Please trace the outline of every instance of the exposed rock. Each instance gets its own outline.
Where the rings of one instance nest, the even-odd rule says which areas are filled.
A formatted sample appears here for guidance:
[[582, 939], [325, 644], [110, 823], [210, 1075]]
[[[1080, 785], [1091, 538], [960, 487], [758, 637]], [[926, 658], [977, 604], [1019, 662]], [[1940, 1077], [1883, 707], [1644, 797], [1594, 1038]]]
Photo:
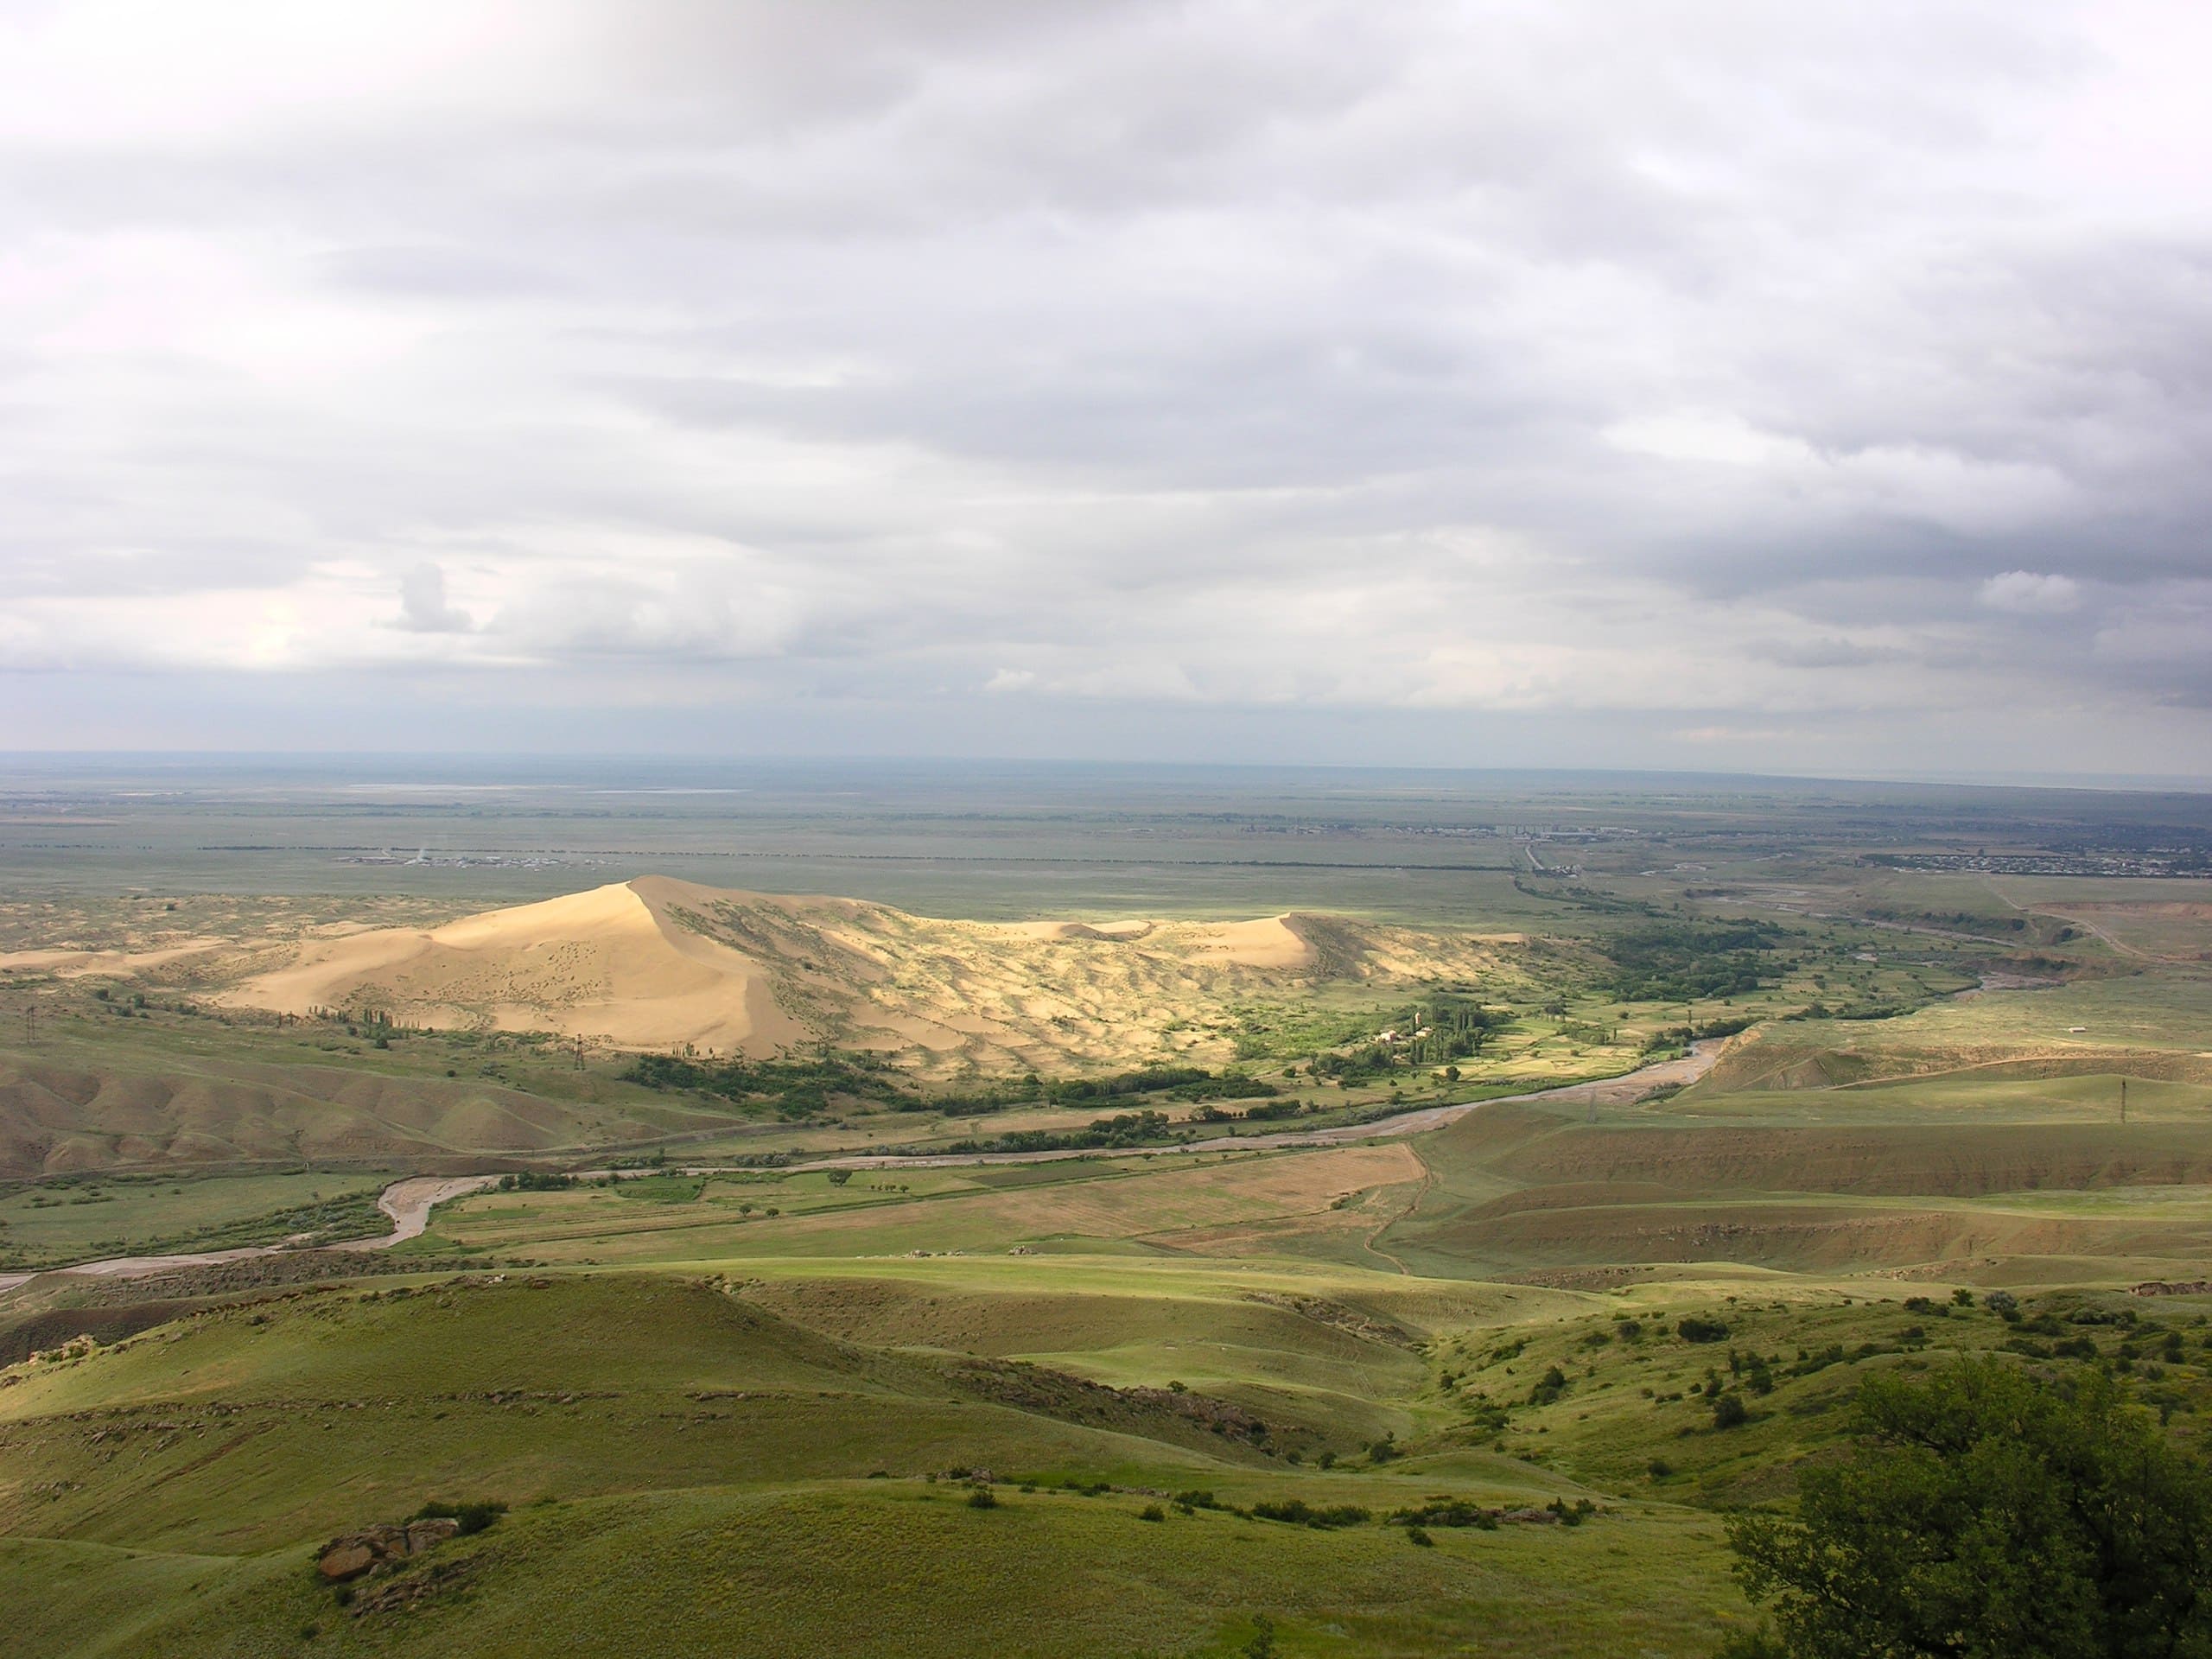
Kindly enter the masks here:
[[1003, 1404], [1070, 1421], [1113, 1427], [1150, 1426], [1147, 1432], [1166, 1421], [1261, 1447], [1269, 1438], [1267, 1425], [1238, 1405], [1192, 1392], [1141, 1387], [1122, 1389], [1021, 1361], [969, 1358], [948, 1367], [950, 1378], [969, 1391]]
[[409, 1573], [364, 1592], [353, 1602], [352, 1613], [357, 1618], [408, 1607], [430, 1596], [464, 1585], [479, 1564], [478, 1560], [461, 1560], [435, 1563], [420, 1572]]
[[318, 1571], [326, 1582], [339, 1583], [359, 1578], [391, 1561], [404, 1559], [407, 1553], [404, 1529], [392, 1527], [379, 1527], [335, 1538], [325, 1546], [318, 1562]]
[[326, 1580], [334, 1583], [347, 1581], [369, 1571], [377, 1564], [378, 1557], [372, 1547], [361, 1542], [340, 1541], [327, 1546], [319, 1562], [319, 1572]]
[[433, 1517], [410, 1522], [405, 1528], [406, 1548], [410, 1554], [421, 1554], [456, 1535], [460, 1529], [460, 1521], [451, 1517]]
[[416, 1519], [403, 1524], [379, 1523], [334, 1538], [324, 1547], [318, 1562], [318, 1572], [327, 1583], [343, 1583], [405, 1561], [410, 1556], [422, 1554], [459, 1534], [460, 1522], [450, 1517]]
[[1343, 1304], [1321, 1298], [1252, 1291], [1243, 1298], [1248, 1301], [1276, 1307], [1363, 1339], [1408, 1349], [1417, 1346], [1416, 1339], [1404, 1329], [1390, 1322], [1376, 1319]]
[[86, 1357], [97, 1350], [99, 1345], [98, 1338], [89, 1332], [73, 1336], [56, 1347], [31, 1352], [29, 1356], [29, 1363], [33, 1365], [58, 1363]]

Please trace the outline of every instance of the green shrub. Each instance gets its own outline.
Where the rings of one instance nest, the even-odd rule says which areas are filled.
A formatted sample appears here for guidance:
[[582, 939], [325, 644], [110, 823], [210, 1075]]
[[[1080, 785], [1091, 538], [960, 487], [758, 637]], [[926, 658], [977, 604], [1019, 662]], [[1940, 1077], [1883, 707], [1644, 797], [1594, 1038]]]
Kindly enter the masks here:
[[1428, 1497], [1421, 1505], [1395, 1511], [1390, 1522], [1416, 1529], [1425, 1526], [1496, 1530], [1500, 1523], [1497, 1512], [1465, 1499], [1444, 1496]]
[[1249, 1512], [1254, 1518], [1327, 1529], [1339, 1529], [1364, 1524], [1370, 1519], [1370, 1511], [1362, 1506], [1348, 1505], [1318, 1508], [1298, 1497], [1277, 1501], [1263, 1501], [1254, 1505]]
[[470, 1535], [487, 1530], [507, 1510], [507, 1503], [499, 1500], [480, 1500], [456, 1503], [434, 1500], [424, 1504], [410, 1519], [451, 1518], [457, 1521], [461, 1535]]

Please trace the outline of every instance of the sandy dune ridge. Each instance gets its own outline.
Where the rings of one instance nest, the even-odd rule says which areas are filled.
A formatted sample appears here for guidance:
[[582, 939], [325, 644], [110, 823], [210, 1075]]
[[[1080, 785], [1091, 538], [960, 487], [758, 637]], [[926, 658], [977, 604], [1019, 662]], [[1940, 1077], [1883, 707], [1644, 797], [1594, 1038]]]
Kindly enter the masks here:
[[449, 1027], [550, 1032], [628, 1047], [763, 1057], [823, 1041], [893, 1056], [925, 1071], [985, 1070], [1184, 1053], [1208, 1060], [1218, 1044], [1181, 1033], [1192, 1011], [1330, 975], [1395, 978], [1408, 971], [1471, 973], [1494, 969], [1505, 940], [1443, 939], [1404, 930], [1354, 925], [1337, 918], [1281, 916], [1227, 923], [1172, 920], [995, 924], [927, 918], [856, 899], [761, 895], [648, 876], [558, 899], [477, 915], [432, 928], [391, 928], [302, 944], [291, 960], [220, 994], [232, 1006], [293, 1013], [381, 1010], [410, 1023]]
[[658, 878], [642, 878], [547, 901], [471, 916], [435, 929], [387, 929], [308, 944], [291, 964], [251, 979], [223, 999], [238, 1005], [297, 1014], [317, 1008], [378, 1009], [423, 1024], [603, 1036], [635, 1047], [675, 1047], [687, 1043], [721, 1052], [765, 1052], [800, 1041], [805, 1030], [777, 1007], [768, 966], [671, 920], [668, 907], [708, 892]]

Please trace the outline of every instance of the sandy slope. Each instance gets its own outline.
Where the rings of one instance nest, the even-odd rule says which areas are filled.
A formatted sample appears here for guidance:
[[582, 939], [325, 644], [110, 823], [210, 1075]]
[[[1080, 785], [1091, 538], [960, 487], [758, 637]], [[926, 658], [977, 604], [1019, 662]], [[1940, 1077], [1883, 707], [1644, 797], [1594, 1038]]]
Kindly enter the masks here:
[[250, 981], [228, 999], [245, 1006], [301, 1014], [315, 1007], [380, 1007], [419, 1022], [608, 1037], [639, 1046], [697, 1046], [725, 1052], [766, 1052], [801, 1040], [805, 1029], [777, 1007], [770, 970], [759, 961], [671, 920], [668, 906], [702, 892], [654, 877], [472, 917], [432, 930], [382, 930], [311, 945], [291, 965]]
[[118, 950], [87, 950], [67, 946], [0, 953], [0, 969], [49, 972], [64, 978], [93, 976], [123, 976], [166, 966], [226, 947], [230, 942], [221, 938], [202, 938], [156, 949], [135, 951]]
[[1230, 923], [1142, 920], [992, 924], [928, 918], [853, 899], [767, 896], [644, 877], [565, 898], [467, 918], [431, 929], [388, 929], [309, 943], [289, 963], [244, 982], [222, 999], [241, 1006], [289, 1012], [381, 1009], [414, 1024], [560, 1033], [629, 1046], [762, 1055], [822, 1039], [895, 1057], [928, 1072], [1228, 1058], [1227, 1037], [1200, 1020], [1235, 1000], [1276, 994], [1319, 976], [1415, 980], [1495, 974], [1510, 941], [1448, 938], [1295, 914]]

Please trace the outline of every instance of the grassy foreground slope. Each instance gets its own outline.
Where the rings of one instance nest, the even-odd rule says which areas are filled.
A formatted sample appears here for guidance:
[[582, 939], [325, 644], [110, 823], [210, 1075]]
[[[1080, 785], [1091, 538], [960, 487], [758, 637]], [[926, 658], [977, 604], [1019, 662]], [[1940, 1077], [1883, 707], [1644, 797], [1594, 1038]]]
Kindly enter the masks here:
[[[1661, 1518], [1609, 1546], [1596, 1529], [1529, 1529], [1506, 1538], [1453, 1535], [1416, 1552], [1395, 1532], [1270, 1526], [1203, 1511], [1148, 1525], [1133, 1499], [1019, 1494], [979, 1512], [951, 1495], [842, 1489], [784, 1497], [689, 1491], [537, 1509], [450, 1548], [451, 1590], [392, 1618], [350, 1618], [311, 1584], [310, 1556], [302, 1550], [223, 1567], [140, 1555], [89, 1562], [66, 1546], [0, 1544], [0, 1582], [90, 1586], [84, 1600], [54, 1595], [25, 1630], [41, 1651], [155, 1655], [437, 1652], [514, 1655], [877, 1654], [1089, 1656], [1243, 1653], [1265, 1616], [1283, 1653], [1420, 1655], [1453, 1651], [1478, 1630], [1488, 1653], [1698, 1652], [1704, 1632], [1681, 1611], [1685, 1585], [1726, 1598], [1711, 1567], [1713, 1526]], [[145, 1592], [173, 1592], [189, 1576], [180, 1611], [149, 1617]]]
[[[765, 1299], [691, 1278], [611, 1274], [486, 1277], [311, 1294], [205, 1313], [85, 1357], [16, 1372], [0, 1395], [0, 1588], [31, 1614], [40, 1651], [86, 1653], [517, 1652], [1232, 1653], [1270, 1618], [1287, 1651], [1421, 1654], [1483, 1630], [1497, 1651], [1545, 1652], [1578, 1631], [1590, 1651], [1700, 1652], [1731, 1604], [1710, 1519], [1662, 1504], [1615, 1503], [1587, 1524], [1443, 1531], [1428, 1550], [1373, 1522], [1328, 1530], [1171, 1503], [1172, 1493], [1204, 1491], [1239, 1508], [1292, 1499], [1386, 1512], [1446, 1489], [1507, 1506], [1584, 1495], [1579, 1483], [1482, 1451], [1440, 1446], [1433, 1458], [1370, 1459], [1338, 1415], [1223, 1434], [1145, 1393], [1082, 1388], [1066, 1373], [909, 1342], [861, 1347], [798, 1322], [814, 1306], [850, 1325], [855, 1281], [783, 1279]], [[496, 1528], [412, 1569], [441, 1576], [406, 1610], [352, 1611], [315, 1580], [312, 1549], [331, 1533], [452, 1494], [498, 1497], [514, 1507]], [[1309, 1316], [1251, 1303], [1274, 1318], [1241, 1333], [1249, 1363], [1299, 1353], [1304, 1331], [1404, 1359], [1410, 1334], [1362, 1338]], [[925, 1336], [920, 1304], [977, 1305], [1001, 1294], [950, 1262], [903, 1286], [909, 1319], [880, 1335]], [[1119, 1338], [1115, 1297], [1094, 1291], [1059, 1306], [1056, 1342], [1088, 1345], [1074, 1320], [1096, 1299], [1101, 1340]], [[993, 1471], [997, 1503], [978, 1510], [948, 1469]], [[1382, 1386], [1417, 1401], [1427, 1369], [1417, 1357]], [[1192, 1286], [1197, 1304], [1236, 1306], [1236, 1288]], [[1341, 1444], [1337, 1469], [1283, 1448]]]
[[[0, 1586], [32, 1650], [65, 1654], [733, 1653], [1236, 1655], [1268, 1618], [1281, 1654], [1704, 1654], [1748, 1616], [1727, 1577], [1719, 1511], [1786, 1494], [1795, 1465], [1835, 1445], [1858, 1378], [1992, 1349], [2049, 1368], [2117, 1366], [2192, 1440], [2212, 1399], [2204, 1296], [2145, 1306], [2104, 1290], [2031, 1294], [2016, 1323], [1929, 1287], [1709, 1268], [1591, 1291], [1478, 1284], [1284, 1262], [1147, 1266], [1122, 1259], [938, 1257], [887, 1262], [728, 1262], [719, 1274], [612, 1269], [397, 1278], [210, 1306], [108, 1348], [7, 1373], [0, 1404]], [[313, 1571], [316, 1548], [332, 1534], [451, 1497], [501, 1499], [505, 1518], [341, 1599]], [[1387, 1517], [1442, 1504], [1507, 1512], [1493, 1529], [1427, 1522], [1426, 1548]], [[1325, 1529], [1267, 1516], [1271, 1504], [1356, 1514]], [[1339, 1389], [1282, 1387], [1302, 1367], [1332, 1370]]]

